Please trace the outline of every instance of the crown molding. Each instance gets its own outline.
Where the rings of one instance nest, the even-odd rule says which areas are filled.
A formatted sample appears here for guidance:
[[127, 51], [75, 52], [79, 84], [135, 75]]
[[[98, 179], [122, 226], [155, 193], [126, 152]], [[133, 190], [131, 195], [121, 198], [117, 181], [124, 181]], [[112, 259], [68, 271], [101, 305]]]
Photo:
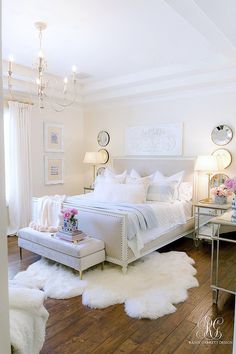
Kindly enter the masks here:
[[[76, 106], [86, 110], [98, 108], [108, 104], [109, 105], [131, 104], [156, 100], [162, 100], [189, 95], [198, 95], [204, 93], [219, 92], [223, 90], [235, 90], [236, 84], [236, 65], [226, 65], [222, 63], [220, 58], [216, 58], [214, 64], [203, 65], [191, 65], [161, 68], [98, 81], [85, 80], [79, 86], [78, 96], [76, 102]], [[14, 64], [15, 69], [18, 75], [14, 75], [13, 84], [15, 93], [22, 98], [24, 94], [29, 97], [29, 92], [32, 100], [36, 101], [37, 97], [36, 85], [34, 83], [36, 75], [36, 71], [20, 65]], [[3, 85], [6, 93], [7, 91], [7, 63], [5, 62], [3, 66]], [[53, 90], [52, 98], [61, 99], [61, 88], [55, 86]], [[46, 78], [55, 82], [61, 82], [62, 78], [51, 74], [47, 74]]]
[[217, 90], [221, 90], [227, 87], [234, 87], [236, 84], [236, 66], [225, 68], [219, 70], [205, 71], [201, 70], [179, 72], [178, 74], [162, 76], [163, 77], [148, 76], [147, 81], [143, 78], [139, 82], [137, 78], [135, 82], [124, 81], [123, 86], [120, 80], [117, 86], [111, 81], [109, 86], [106, 81], [107, 86], [105, 87], [103, 82], [101, 90], [98, 89], [98, 83], [96, 83], [96, 92], [93, 90], [89, 92], [89, 89], [82, 91], [83, 104], [86, 108], [99, 104], [112, 102], [117, 103], [122, 100], [131, 100], [134, 102], [135, 99], [143, 100], [149, 98], [161, 99], [183, 94], [190, 92], [191, 94]]

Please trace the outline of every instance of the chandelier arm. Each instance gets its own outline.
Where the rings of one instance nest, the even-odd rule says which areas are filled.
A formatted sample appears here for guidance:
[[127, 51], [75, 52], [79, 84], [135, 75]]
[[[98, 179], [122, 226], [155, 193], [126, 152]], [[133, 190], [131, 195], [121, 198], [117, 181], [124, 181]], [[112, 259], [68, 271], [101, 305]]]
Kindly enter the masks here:
[[[68, 80], [66, 77], [64, 80], [64, 86], [63, 93], [64, 97], [61, 98], [62, 103], [55, 101], [53, 104], [52, 99], [46, 93], [48, 86], [48, 84], [45, 79], [45, 75], [47, 67], [47, 63], [42, 47], [43, 32], [47, 27], [47, 23], [39, 21], [34, 24], [38, 32], [39, 43], [39, 47], [38, 60], [36, 65], [37, 75], [36, 81], [39, 106], [42, 110], [45, 106], [45, 102], [44, 101], [48, 99], [50, 103], [50, 105], [55, 111], [59, 112], [72, 105], [76, 102], [77, 94], [78, 94], [77, 89], [77, 70], [75, 65], [72, 66], [72, 72], [73, 92], [72, 90], [68, 92], [71, 92], [72, 99], [67, 99], [67, 87]], [[12, 80], [12, 64], [13, 58], [9, 56], [8, 71], [8, 90], [11, 98], [13, 98], [14, 94]]]

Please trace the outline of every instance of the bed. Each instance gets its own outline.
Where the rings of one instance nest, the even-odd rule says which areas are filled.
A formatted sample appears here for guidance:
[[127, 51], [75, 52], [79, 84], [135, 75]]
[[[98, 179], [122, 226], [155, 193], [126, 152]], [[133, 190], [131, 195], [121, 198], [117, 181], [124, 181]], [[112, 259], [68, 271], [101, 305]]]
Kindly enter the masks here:
[[[163, 216], [178, 213], [181, 221], [181, 215], [185, 214], [185, 222], [173, 222], [168, 225], [169, 219], [160, 226], [140, 232], [139, 237], [142, 241], [142, 247], [136, 248], [129, 239], [128, 235], [129, 223], [129, 217], [127, 211], [120, 208], [106, 206], [98, 207], [92, 201], [92, 192], [86, 195], [67, 197], [63, 203], [63, 208], [72, 207], [78, 208], [79, 214], [79, 228], [90, 236], [103, 240], [106, 246], [106, 260], [121, 266], [124, 273], [125, 273], [129, 264], [137, 259], [174, 241], [193, 232], [194, 228], [194, 219], [192, 215], [192, 203], [186, 202], [166, 203], [160, 203], [159, 207], [156, 203], [149, 203], [155, 214], [161, 211]], [[117, 173], [134, 168], [142, 175], [147, 175], [158, 169], [165, 175], [171, 175], [181, 170], [185, 170], [184, 181], [193, 182], [194, 158], [160, 158], [156, 159], [152, 158], [117, 158], [113, 158], [113, 168]], [[33, 215], [37, 214], [37, 198], [33, 198]]]

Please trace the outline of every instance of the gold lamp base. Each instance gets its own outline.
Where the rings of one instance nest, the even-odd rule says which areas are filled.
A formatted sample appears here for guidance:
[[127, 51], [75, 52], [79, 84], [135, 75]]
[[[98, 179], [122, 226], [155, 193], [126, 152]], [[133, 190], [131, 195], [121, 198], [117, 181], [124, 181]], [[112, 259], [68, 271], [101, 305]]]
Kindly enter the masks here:
[[211, 198], [205, 198], [199, 201], [199, 202], [203, 204], [205, 203], [206, 204], [213, 203], [213, 199]]

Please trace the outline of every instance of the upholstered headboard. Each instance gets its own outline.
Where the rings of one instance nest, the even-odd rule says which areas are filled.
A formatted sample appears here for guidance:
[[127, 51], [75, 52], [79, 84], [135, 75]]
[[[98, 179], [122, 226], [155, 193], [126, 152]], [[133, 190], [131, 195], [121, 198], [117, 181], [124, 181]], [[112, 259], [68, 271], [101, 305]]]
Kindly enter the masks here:
[[168, 157], [162, 158], [158, 157], [156, 158], [150, 157], [152, 158], [141, 157], [143, 158], [137, 157], [138, 158], [132, 157], [114, 157], [112, 160], [114, 170], [118, 173], [122, 172], [126, 170], [130, 171], [132, 168], [139, 172], [141, 176], [148, 175], [158, 170], [164, 174], [164, 175], [169, 176], [175, 173], [185, 170], [184, 181], [193, 181], [194, 172], [194, 168], [195, 158], [193, 157], [184, 157], [178, 158]]

